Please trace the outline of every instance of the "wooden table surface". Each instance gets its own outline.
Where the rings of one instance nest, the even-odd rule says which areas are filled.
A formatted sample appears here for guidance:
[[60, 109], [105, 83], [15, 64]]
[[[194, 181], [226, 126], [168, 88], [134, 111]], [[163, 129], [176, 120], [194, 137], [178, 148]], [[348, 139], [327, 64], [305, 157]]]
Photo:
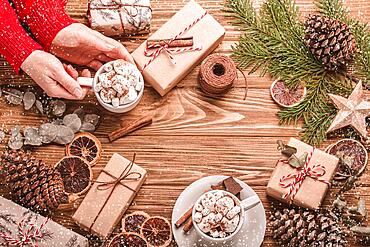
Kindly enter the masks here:
[[[68, 110], [72, 111], [80, 105], [97, 108], [102, 115], [103, 119], [95, 134], [101, 140], [103, 147], [103, 158], [93, 169], [96, 178], [113, 153], [117, 152], [127, 157], [131, 157], [133, 153], [137, 154], [136, 162], [148, 170], [148, 177], [128, 211], [143, 210], [152, 215], [161, 215], [170, 219], [175, 201], [184, 188], [199, 178], [210, 175], [221, 174], [237, 177], [251, 186], [262, 200], [267, 213], [270, 209], [270, 203], [264, 191], [276, 161], [279, 156], [275, 144], [277, 139], [287, 140], [291, 137], [297, 136], [300, 128], [292, 126], [279, 126], [276, 114], [279, 108], [270, 97], [269, 90], [272, 79], [268, 77], [261, 78], [256, 75], [248, 76], [249, 88], [247, 101], [243, 101], [244, 84], [241, 76], [233, 89], [223, 97], [207, 97], [199, 89], [197, 82], [198, 66], [169, 93], [163, 98], [146, 84], [144, 96], [137, 108], [128, 114], [118, 115], [111, 114], [98, 106], [92, 93], [83, 102], [68, 102]], [[0, 102], [1, 112], [0, 122], [5, 127], [10, 128], [16, 124], [23, 126], [37, 126], [46, 119], [34, 111], [24, 112], [22, 107], [8, 106], [2, 97]], [[231, 46], [237, 42], [240, 32], [228, 23], [231, 19], [225, 18], [222, 10], [223, 0], [199, 0], [200, 4], [210, 12], [226, 29], [225, 41], [214, 52], [230, 55]], [[106, 134], [119, 127], [121, 120], [137, 118], [148, 114], [154, 114], [154, 123], [150, 126], [112, 143], [108, 141]], [[154, 32], [188, 1], [174, 0], [152, 0], [153, 18], [151, 31]], [[5, 84], [35, 85], [32, 80], [24, 76], [16, 76], [4, 60], [0, 62], [0, 81]], [[53, 165], [64, 155], [64, 147], [53, 145], [36, 148], [37, 157], [45, 159], [48, 164]], [[67, 227], [83, 233], [72, 220], [71, 216], [82, 199], [56, 212], [53, 219]], [[370, 0], [346, 0], [352, 14], [366, 22], [370, 16]], [[74, 18], [86, 23], [87, 0], [69, 0], [67, 11]], [[362, 187], [357, 190], [366, 200], [370, 210], [370, 178], [367, 169], [361, 178]], [[120, 40], [131, 52], [148, 37], [144, 36]], [[304, 16], [313, 11], [314, 6], [310, 0], [296, 0]], [[277, 246], [271, 236], [271, 232], [268, 227], [263, 246]], [[355, 201], [355, 192], [351, 191], [347, 196]], [[254, 0], [256, 8], [261, 4], [262, 0]], [[324, 203], [328, 205], [333, 199], [329, 196]], [[1, 190], [2, 194], [6, 196], [6, 190]]]

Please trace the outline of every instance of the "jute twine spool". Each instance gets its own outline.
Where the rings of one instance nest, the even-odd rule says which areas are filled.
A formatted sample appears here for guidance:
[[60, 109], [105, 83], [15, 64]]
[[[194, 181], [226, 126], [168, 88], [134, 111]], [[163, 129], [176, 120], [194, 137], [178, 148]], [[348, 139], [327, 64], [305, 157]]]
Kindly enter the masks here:
[[233, 60], [229, 57], [224, 55], [218, 54], [212, 54], [205, 59], [202, 63], [200, 68], [199, 77], [199, 83], [201, 88], [204, 93], [211, 95], [217, 95], [224, 94], [232, 88], [234, 82], [237, 77], [237, 68]]

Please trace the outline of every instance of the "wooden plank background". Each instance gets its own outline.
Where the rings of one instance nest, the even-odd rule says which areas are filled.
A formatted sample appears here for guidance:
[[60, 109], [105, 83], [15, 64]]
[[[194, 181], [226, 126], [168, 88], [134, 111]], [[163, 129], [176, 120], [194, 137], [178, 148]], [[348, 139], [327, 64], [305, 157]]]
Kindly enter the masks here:
[[[278, 156], [275, 143], [277, 139], [287, 140], [293, 136], [297, 136], [300, 129], [296, 126], [279, 126], [276, 114], [280, 110], [270, 97], [269, 90], [272, 79], [268, 77], [261, 78], [256, 75], [248, 76], [249, 90], [247, 101], [243, 101], [244, 83], [241, 78], [229, 93], [223, 97], [207, 97], [199, 89], [197, 82], [198, 66], [165, 97], [159, 96], [150, 86], [146, 85], [144, 96], [137, 108], [128, 114], [120, 115], [111, 114], [99, 107], [92, 94], [81, 102], [68, 102], [68, 108], [70, 112], [81, 104], [88, 107], [99, 109], [103, 119], [96, 133], [103, 145], [103, 158], [93, 169], [95, 178], [115, 151], [129, 158], [135, 151], [137, 155], [137, 162], [148, 170], [149, 176], [128, 211], [142, 210], [154, 215], [161, 215], [170, 219], [172, 208], [177, 198], [186, 186], [204, 176], [219, 174], [234, 176], [249, 184], [260, 196], [267, 212], [270, 210], [270, 203], [265, 194], [265, 188]], [[46, 119], [34, 111], [24, 112], [22, 108], [9, 106], [1, 98], [0, 102], [1, 112], [0, 122], [4, 128], [10, 128], [16, 124], [23, 126], [37, 126]], [[231, 54], [231, 46], [237, 42], [240, 32], [228, 23], [232, 20], [224, 17], [222, 10], [223, 0], [199, 0], [200, 4], [210, 12], [226, 29], [225, 41], [214, 52]], [[136, 118], [151, 113], [154, 117], [154, 122], [151, 126], [136, 132], [132, 135], [109, 144], [107, 134], [118, 127], [122, 120]], [[152, 0], [153, 14], [152, 33], [162, 25], [188, 1], [182, 0]], [[16, 76], [4, 60], [0, 60], [0, 81], [4, 84], [35, 85], [27, 76]], [[54, 220], [78, 232], [83, 233], [72, 220], [71, 217], [81, 199], [70, 205], [66, 205], [53, 216]], [[49, 164], [54, 165], [64, 154], [64, 147], [50, 145], [36, 149], [37, 156], [44, 159]], [[370, 16], [370, 0], [345, 0], [351, 13], [366, 22]], [[86, 24], [87, 0], [69, 0], [67, 11], [74, 18]], [[351, 202], [355, 202], [355, 196], [361, 194], [365, 199], [370, 210], [370, 180], [367, 169], [361, 178], [362, 186], [357, 192], [351, 191], [348, 195]], [[119, 39], [132, 52], [147, 36]], [[314, 11], [314, 6], [311, 0], [296, 0], [304, 16]], [[271, 231], [268, 227], [263, 246], [277, 246], [271, 236]], [[263, 0], [254, 0], [254, 4], [258, 8]], [[326, 206], [331, 203], [332, 197], [328, 196], [325, 202]], [[1, 194], [7, 196], [6, 192], [3, 188]]]

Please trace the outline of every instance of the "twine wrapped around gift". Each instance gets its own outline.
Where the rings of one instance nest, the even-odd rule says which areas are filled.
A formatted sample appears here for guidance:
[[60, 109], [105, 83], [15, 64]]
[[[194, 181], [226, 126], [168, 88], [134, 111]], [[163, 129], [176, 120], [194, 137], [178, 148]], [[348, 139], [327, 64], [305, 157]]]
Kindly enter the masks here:
[[142, 175], [138, 172], [130, 172], [133, 167], [136, 155], [134, 153], [133, 157], [128, 166], [127, 165], [121, 174], [118, 178], [104, 170], [102, 172], [109, 176], [114, 180], [110, 181], [95, 181], [95, 183], [98, 183], [97, 190], [107, 190], [111, 189], [109, 194], [106, 200], [103, 205], [100, 209], [98, 213], [95, 217], [90, 227], [90, 231], [102, 211], [107, 204], [115, 189], [118, 185], [121, 185], [135, 193], [135, 190], [126, 185], [124, 182], [129, 180], [133, 181], [137, 181], [141, 179]]
[[[169, 46], [172, 42], [182, 35], [196, 24], [205, 17], [208, 13], [206, 10], [204, 13], [190, 24], [187, 26], [176, 35], [169, 39], [170, 40], [162, 45], [152, 46], [147, 46], [144, 52], [144, 55], [152, 58], [143, 66], [142, 71], [144, 71], [146, 67], [152, 63], [162, 52], [165, 52], [173, 63], [176, 64], [176, 62], [173, 57], [172, 54], [180, 53], [185, 52], [198, 51], [202, 49], [202, 47], [189, 47], [170, 49]], [[152, 52], [148, 51], [152, 48], [156, 48], [156, 50]]]
[[[279, 185], [284, 188], [289, 188], [289, 191], [282, 197], [286, 200], [289, 196], [290, 198], [290, 202], [292, 202], [295, 196], [298, 192], [303, 182], [306, 178], [307, 177], [311, 177], [311, 178], [324, 183], [330, 186], [330, 182], [326, 180], [322, 179], [319, 178], [323, 176], [324, 176], [326, 172], [326, 167], [320, 164], [315, 164], [314, 166], [310, 167], [308, 165], [313, 153], [312, 151], [307, 157], [304, 163], [304, 166], [295, 174], [290, 174], [282, 176], [280, 179]], [[278, 161], [289, 165], [289, 161], [287, 160], [280, 160]], [[290, 180], [294, 180], [290, 182], [289, 183]]]
[[[140, 24], [139, 22], [139, 26], [135, 25], [135, 21], [134, 18], [138, 15], [139, 11], [138, 8], [147, 8], [151, 11], [152, 11], [151, 7], [146, 5], [136, 4], [135, 3], [129, 4], [123, 3], [122, 0], [114, 0], [115, 3], [107, 4], [91, 5], [91, 7], [89, 3], [89, 6], [88, 13], [90, 13], [90, 10], [113, 10], [118, 11], [121, 27], [123, 31], [124, 34], [125, 32], [125, 28], [123, 12], [124, 13], [131, 18], [128, 20], [131, 25], [136, 28], [136, 32], [140, 30]], [[136, 11], [136, 13], [130, 13], [132, 12], [127, 9], [127, 7], [130, 7]]]
[[49, 219], [47, 218], [38, 228], [34, 223], [30, 223], [28, 228], [24, 225], [26, 225], [26, 219], [23, 219], [18, 225], [18, 238], [14, 238], [13, 236], [0, 232], [0, 238], [4, 239], [9, 245], [22, 247], [23, 246], [27, 246], [38, 247], [38, 241], [43, 239], [44, 237], [43, 229], [46, 225], [47, 224]]

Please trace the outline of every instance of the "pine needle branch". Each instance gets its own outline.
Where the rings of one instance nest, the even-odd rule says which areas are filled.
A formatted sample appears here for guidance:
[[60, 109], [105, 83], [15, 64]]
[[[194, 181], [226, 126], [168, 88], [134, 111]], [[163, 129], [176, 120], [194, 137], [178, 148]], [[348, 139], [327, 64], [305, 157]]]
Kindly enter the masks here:
[[229, 13], [229, 16], [231, 16], [235, 18], [234, 24], [243, 27], [243, 26], [248, 27], [254, 25], [256, 22], [256, 18], [257, 14], [250, 0], [244, 1], [246, 0], [236, 0], [232, 1], [228, 1], [225, 5], [225, 6], [224, 10]]
[[262, 6], [259, 17], [252, 6], [250, 0], [230, 0], [226, 5], [226, 10], [238, 19], [236, 24], [241, 26], [244, 32], [237, 47], [233, 47], [233, 57], [243, 69], [250, 69], [249, 73], [253, 73], [260, 69], [260, 76], [264, 76], [267, 72], [285, 81], [287, 85], [293, 87], [306, 80], [317, 80], [322, 78], [324, 70], [320, 62], [315, 59], [304, 44], [303, 35], [303, 27], [299, 21], [299, 12], [297, 6], [289, 0], [270, 0]]
[[352, 89], [351, 83], [348, 79], [342, 80], [344, 81], [338, 84], [337, 78], [329, 75], [325, 75], [321, 80], [311, 82], [307, 84], [308, 94], [301, 103], [294, 107], [290, 108], [286, 108], [279, 112], [278, 116], [282, 124], [296, 124], [299, 119], [304, 118], [304, 116], [310, 113], [310, 111], [315, 113], [321, 110], [325, 111], [328, 106], [329, 102], [328, 97], [328, 93], [339, 94], [345, 96], [349, 94]]
[[329, 104], [321, 105], [319, 109], [312, 111], [309, 113], [304, 115], [304, 123], [302, 132], [303, 136], [302, 135], [302, 140], [313, 145], [318, 145], [326, 139], [326, 131], [329, 127], [337, 111], [333, 105]]
[[232, 56], [241, 69], [249, 69], [250, 73], [259, 72], [262, 77], [267, 73], [284, 81], [287, 86], [294, 87], [305, 84], [308, 93], [304, 100], [297, 106], [284, 109], [277, 114], [281, 123], [297, 123], [301, 118], [304, 122], [302, 134], [304, 140], [311, 144], [318, 144], [326, 139], [326, 131], [336, 113], [336, 109], [329, 101], [328, 93], [338, 94], [344, 96], [348, 95], [352, 89], [351, 81], [347, 78], [355, 77], [366, 81], [370, 76], [370, 33], [367, 26], [349, 17], [348, 12], [340, 0], [316, 0], [316, 4], [321, 14], [343, 21], [349, 25], [359, 47], [359, 51], [353, 64], [354, 70], [353, 75], [345, 74], [327, 73], [320, 61], [315, 58], [305, 44], [303, 25], [300, 21], [300, 13], [298, 8], [292, 0], [268, 0], [262, 5], [258, 16], [250, 0], [228, 0], [225, 6], [228, 15], [235, 18], [234, 24], [240, 27], [243, 32], [238, 44], [234, 46]]
[[345, 8], [341, 0], [316, 0], [315, 4], [318, 9], [320, 14], [325, 15], [334, 19], [338, 19], [347, 23], [348, 21], [348, 12], [347, 8]]

